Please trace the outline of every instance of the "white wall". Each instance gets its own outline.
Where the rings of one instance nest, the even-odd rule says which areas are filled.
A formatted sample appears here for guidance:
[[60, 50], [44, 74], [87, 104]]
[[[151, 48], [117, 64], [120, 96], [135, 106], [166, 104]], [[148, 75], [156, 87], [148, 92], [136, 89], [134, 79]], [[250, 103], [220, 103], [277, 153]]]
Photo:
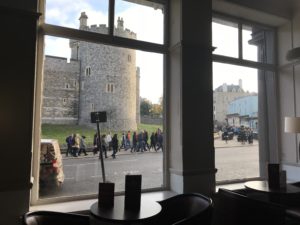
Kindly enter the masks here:
[[285, 170], [287, 170], [287, 177], [288, 181], [300, 180], [300, 173], [297, 178], [294, 173], [300, 169], [298, 142], [300, 141], [300, 136], [295, 134], [288, 133], [284, 133], [284, 116], [300, 116], [300, 64], [296, 65], [291, 64], [286, 59], [287, 51], [296, 47], [300, 47], [300, 8], [295, 6], [295, 12], [292, 21], [291, 21], [278, 28], [278, 42], [279, 82], [280, 109], [281, 135], [280, 141], [281, 145], [281, 161]]

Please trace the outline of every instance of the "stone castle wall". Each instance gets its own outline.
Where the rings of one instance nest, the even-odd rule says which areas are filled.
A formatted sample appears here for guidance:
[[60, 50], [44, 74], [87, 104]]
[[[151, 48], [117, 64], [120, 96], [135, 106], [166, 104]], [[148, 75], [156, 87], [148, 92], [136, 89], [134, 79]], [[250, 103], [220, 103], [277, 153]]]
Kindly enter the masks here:
[[68, 63], [66, 58], [63, 58], [51, 56], [46, 56], [44, 63], [44, 85], [43, 94], [42, 123], [59, 124], [77, 124], [78, 118], [78, 109], [79, 87], [79, 71], [80, 65], [79, 61], [72, 60]]
[[[90, 113], [94, 111], [107, 111], [107, 123], [100, 124], [102, 128], [113, 130], [136, 130], [139, 119], [137, 112], [139, 112], [139, 71], [136, 67], [136, 52], [135, 50], [85, 42], [84, 41], [70, 40], [71, 56], [71, 62], [67, 63], [66, 59], [54, 57], [46, 57], [44, 74], [44, 88], [43, 123], [62, 123], [88, 125], [92, 125], [90, 122]], [[136, 34], [123, 27], [123, 20], [118, 19], [118, 25], [115, 29], [115, 35], [128, 38], [136, 38]], [[88, 31], [108, 34], [108, 28], [104, 25], [99, 25], [85, 26], [86, 22], [81, 22], [80, 29]], [[68, 82], [68, 88], [65, 87]]]

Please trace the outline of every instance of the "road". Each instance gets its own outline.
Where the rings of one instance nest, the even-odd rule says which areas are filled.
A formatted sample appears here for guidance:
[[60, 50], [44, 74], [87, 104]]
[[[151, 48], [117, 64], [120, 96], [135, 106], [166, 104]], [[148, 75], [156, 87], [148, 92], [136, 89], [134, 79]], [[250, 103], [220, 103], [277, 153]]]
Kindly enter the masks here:
[[[163, 155], [161, 151], [156, 152], [134, 153], [125, 152], [122, 150], [115, 160], [111, 157], [104, 160], [106, 176], [106, 180], [115, 183], [115, 192], [124, 191], [125, 175], [130, 173], [135, 174], [142, 174], [142, 188], [154, 188], [163, 186], [163, 165], [162, 161]], [[65, 177], [65, 181], [61, 187], [57, 189], [48, 189], [39, 193], [41, 198], [94, 194], [98, 192], [98, 183], [102, 182], [101, 167], [100, 161], [97, 156], [93, 156], [91, 152], [88, 156], [75, 158], [71, 157], [63, 159], [63, 166]], [[216, 180], [219, 181], [256, 177], [258, 176], [258, 143], [256, 142], [252, 145], [247, 144], [243, 145], [233, 140], [226, 143], [217, 139], [215, 142], [215, 148], [216, 167], [218, 171], [216, 175]], [[107, 155], [111, 155], [110, 151]]]

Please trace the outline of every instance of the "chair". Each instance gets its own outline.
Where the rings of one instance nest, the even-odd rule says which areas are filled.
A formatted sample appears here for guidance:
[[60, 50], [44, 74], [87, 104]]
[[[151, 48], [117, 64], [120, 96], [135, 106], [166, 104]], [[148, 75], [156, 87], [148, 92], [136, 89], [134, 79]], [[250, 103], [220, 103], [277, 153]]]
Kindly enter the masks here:
[[209, 198], [203, 195], [195, 193], [191, 193], [187, 194], [180, 194], [159, 202], [162, 206], [162, 210], [156, 224], [171, 225], [184, 225], [186, 224], [191, 225], [196, 224], [207, 225], [211, 223], [212, 207], [212, 200]]
[[65, 213], [48, 211], [34, 211], [36, 212], [31, 212], [25, 213], [22, 217], [22, 225], [89, 225], [89, 216], [85, 215], [73, 214], [69, 213]]
[[228, 190], [220, 188], [216, 196], [214, 203], [212, 225], [243, 225], [264, 224], [281, 225], [285, 224], [285, 220], [286, 216], [285, 209], [283, 206], [269, 202], [262, 201], [255, 199], [250, 198], [244, 195]]

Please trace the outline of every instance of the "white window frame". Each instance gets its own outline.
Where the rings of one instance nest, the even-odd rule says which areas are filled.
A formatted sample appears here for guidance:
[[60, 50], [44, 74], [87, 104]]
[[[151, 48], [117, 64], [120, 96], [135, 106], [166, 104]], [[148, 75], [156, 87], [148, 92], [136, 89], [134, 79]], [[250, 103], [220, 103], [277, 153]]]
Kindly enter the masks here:
[[[39, 12], [43, 13], [40, 18], [38, 26], [37, 49], [37, 58], [36, 69], [37, 73], [35, 97], [35, 112], [33, 138], [33, 148], [32, 175], [34, 181], [31, 193], [31, 205], [35, 205], [42, 204], [59, 202], [82, 199], [96, 198], [97, 194], [81, 196], [74, 196], [57, 198], [41, 199], [39, 197], [39, 176], [40, 144], [41, 122], [41, 116], [40, 116], [42, 101], [42, 79], [44, 55], [44, 39], [45, 35], [53, 36], [75, 40], [82, 40], [93, 43], [111, 45], [111, 46], [127, 48], [149, 52], [163, 54], [164, 58], [163, 78], [164, 82], [164, 104], [166, 104], [166, 90], [167, 86], [166, 77], [166, 56], [168, 53], [167, 39], [168, 41], [167, 30], [167, 17], [168, 15], [167, 0], [149, 0], [157, 3], [164, 4], [164, 44], [160, 44], [114, 36], [113, 32], [114, 30], [114, 5], [115, 0], [109, 0], [110, 7], [109, 8], [109, 33], [105, 34], [95, 33], [82, 30], [59, 26], [45, 23], [45, 9], [46, 7], [45, 0], [39, 0]], [[167, 163], [166, 156], [168, 151], [166, 142], [166, 147], [163, 153], [163, 187], [150, 189], [154, 191], [159, 190], [166, 190], [169, 185], [167, 181]], [[166, 110], [164, 113], [165, 118], [163, 126], [166, 127]], [[163, 135], [167, 135], [165, 131]]]
[[[256, 25], [267, 28], [271, 30], [272, 28], [266, 25], [258, 24], [258, 23], [226, 15], [220, 14], [214, 11], [213, 18], [226, 21], [238, 23], [238, 39], [239, 43], [238, 54], [238, 58], [227, 56], [220, 55], [213, 53], [212, 58], [214, 62], [222, 63], [230, 65], [242, 66], [250, 68], [254, 68], [265, 72], [273, 72], [276, 79], [277, 73], [277, 68], [274, 61], [272, 64], [261, 62], [251, 61], [243, 59], [243, 55], [242, 32], [243, 25], [255, 26]], [[278, 120], [272, 120], [272, 124], [267, 120], [265, 122], [267, 127], [260, 126], [260, 135], [264, 133], [264, 137], [260, 136], [259, 155], [260, 159], [259, 161], [260, 173], [260, 177], [265, 178], [266, 174], [264, 169], [266, 160], [271, 160], [266, 158], [266, 154], [271, 158], [275, 159], [279, 157], [278, 146], [278, 137], [275, 136], [274, 133], [278, 132]], [[268, 110], [270, 112], [277, 112], [278, 106], [276, 101], [272, 101], [272, 103], [268, 105], [268, 100], [271, 100], [266, 97], [260, 100], [264, 103], [259, 104], [265, 107], [262, 109], [263, 119], [267, 119]], [[266, 91], [269, 96], [275, 98], [273, 91], [278, 94], [277, 87], [278, 86], [274, 85]], [[216, 182], [217, 185], [233, 183], [237, 181], [234, 180], [230, 180], [226, 181]], [[266, 137], [266, 133], [261, 131], [263, 129], [270, 130], [277, 130], [271, 134], [269, 133]], [[265, 89], [267, 85], [265, 78], [262, 82]], [[238, 182], [247, 181], [247, 179], [243, 179]], [[276, 53], [274, 50], [274, 58], [276, 58]], [[270, 140], [274, 140], [272, 145]]]

